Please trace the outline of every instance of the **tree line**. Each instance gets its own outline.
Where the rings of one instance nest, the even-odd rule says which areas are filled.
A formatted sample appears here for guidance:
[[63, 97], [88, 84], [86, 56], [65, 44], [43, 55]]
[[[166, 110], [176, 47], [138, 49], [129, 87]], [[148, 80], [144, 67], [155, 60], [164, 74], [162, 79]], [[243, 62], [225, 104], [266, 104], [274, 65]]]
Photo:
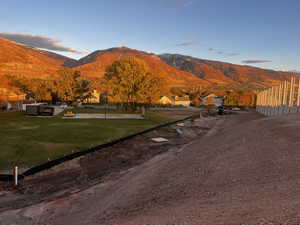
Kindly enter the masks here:
[[70, 69], [64, 68], [58, 71], [56, 78], [46, 79], [37, 79], [39, 78], [29, 79], [24, 77], [8, 76], [11, 85], [17, 88], [29, 98], [39, 101], [56, 102], [65, 102], [70, 103], [87, 101], [92, 96], [95, 89], [102, 93], [99, 100], [103, 102], [109, 101], [118, 105], [126, 110], [134, 110], [140, 105], [144, 105], [157, 103], [160, 96], [168, 92], [172, 95], [179, 96], [188, 95], [192, 101], [193, 106], [201, 104], [201, 99], [207, 95], [213, 93], [224, 98], [224, 105], [228, 105], [251, 106], [255, 104], [255, 94], [247, 90], [223, 90], [216, 88], [207, 87], [179, 88], [173, 88], [166, 90], [165, 81], [161, 78], [160, 74], [154, 74], [146, 63], [141, 59], [134, 57], [128, 57], [116, 61], [110, 66], [106, 70], [103, 78], [96, 80], [88, 80], [84, 78], [79, 71], [74, 71]]
[[125, 109], [134, 109], [140, 104], [151, 104], [152, 102], [160, 97], [161, 92], [164, 88], [164, 81], [159, 75], [151, 73], [150, 69], [143, 60], [133, 57], [128, 57], [115, 62], [106, 69], [103, 79], [95, 81], [88, 80], [83, 77], [79, 71], [74, 71], [70, 69], [64, 68], [58, 71], [56, 78], [44, 79], [35, 78], [31, 79], [20, 76], [11, 76], [7, 75], [11, 85], [17, 88], [29, 98], [39, 101], [53, 102], [54, 103], [58, 101], [70, 103], [77, 102], [82, 102], [92, 97], [92, 93], [96, 89], [102, 92], [102, 99], [109, 99], [110, 102], [118, 103]]
[[30, 79], [25, 77], [19, 76], [7, 76], [10, 82], [10, 85], [15, 87], [19, 89], [22, 93], [26, 94], [26, 99], [33, 99], [37, 101], [50, 102], [54, 102], [61, 101], [71, 103], [77, 101], [83, 101], [91, 96], [93, 88], [92, 82], [88, 80], [81, 79], [81, 75], [79, 71], [73, 71], [65, 68], [57, 71], [57, 79], [46, 79], [34, 78]]

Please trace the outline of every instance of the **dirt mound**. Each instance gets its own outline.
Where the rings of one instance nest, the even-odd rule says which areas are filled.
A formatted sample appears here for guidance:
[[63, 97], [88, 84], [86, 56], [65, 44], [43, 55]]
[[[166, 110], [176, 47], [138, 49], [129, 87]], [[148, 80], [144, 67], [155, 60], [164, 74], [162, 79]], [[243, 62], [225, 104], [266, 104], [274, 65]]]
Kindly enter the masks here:
[[218, 121], [214, 129], [210, 130], [206, 135], [183, 146], [158, 155], [144, 163], [121, 174], [119, 178], [102, 183], [64, 198], [14, 211], [3, 212], [0, 217], [7, 221], [13, 217], [15, 221], [40, 221], [35, 224], [68, 224], [143, 225], [149, 224], [162, 225], [189, 225], [210, 224], [214, 225], [261, 224], [300, 224], [300, 209], [300, 114], [283, 117], [265, 118], [257, 114], [244, 113], [239, 115], [232, 115]]

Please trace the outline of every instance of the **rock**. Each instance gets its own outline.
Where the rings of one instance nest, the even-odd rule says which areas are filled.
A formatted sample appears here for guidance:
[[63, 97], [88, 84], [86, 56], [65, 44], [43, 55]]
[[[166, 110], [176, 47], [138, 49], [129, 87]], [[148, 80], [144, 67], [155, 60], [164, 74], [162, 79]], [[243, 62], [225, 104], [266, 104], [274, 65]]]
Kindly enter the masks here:
[[158, 138], [151, 138], [151, 140], [158, 143], [166, 142], [170, 141], [168, 139], [160, 137], [156, 137]]

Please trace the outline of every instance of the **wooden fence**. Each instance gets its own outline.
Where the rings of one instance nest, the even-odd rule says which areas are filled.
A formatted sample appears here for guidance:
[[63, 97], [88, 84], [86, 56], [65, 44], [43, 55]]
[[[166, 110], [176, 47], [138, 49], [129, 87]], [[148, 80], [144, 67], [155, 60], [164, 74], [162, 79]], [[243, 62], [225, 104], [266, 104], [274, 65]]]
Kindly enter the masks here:
[[267, 116], [274, 116], [283, 115], [287, 114], [300, 112], [300, 77], [292, 77], [290, 81], [283, 81], [280, 85], [269, 88], [257, 94], [256, 110], [261, 113]]

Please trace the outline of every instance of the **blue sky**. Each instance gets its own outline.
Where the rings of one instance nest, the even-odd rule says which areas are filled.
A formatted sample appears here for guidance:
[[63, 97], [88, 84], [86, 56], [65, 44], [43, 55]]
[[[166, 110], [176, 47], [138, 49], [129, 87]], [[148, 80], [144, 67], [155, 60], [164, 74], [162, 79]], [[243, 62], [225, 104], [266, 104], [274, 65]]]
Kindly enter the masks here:
[[159, 54], [164, 53], [176, 53], [194, 56], [200, 58], [243, 64], [279, 70], [300, 70], [300, 47], [299, 43], [300, 37], [300, 1], [296, 0], [163, 0], [55, 0], [48, 1], [28, 0], [11, 0], [1, 4], [0, 13], [0, 36], [15, 38], [26, 41], [31, 40], [32, 45], [39, 43], [36, 47], [44, 47], [74, 58], [80, 58], [95, 50], [108, 48], [116, 46], [125, 46]]

